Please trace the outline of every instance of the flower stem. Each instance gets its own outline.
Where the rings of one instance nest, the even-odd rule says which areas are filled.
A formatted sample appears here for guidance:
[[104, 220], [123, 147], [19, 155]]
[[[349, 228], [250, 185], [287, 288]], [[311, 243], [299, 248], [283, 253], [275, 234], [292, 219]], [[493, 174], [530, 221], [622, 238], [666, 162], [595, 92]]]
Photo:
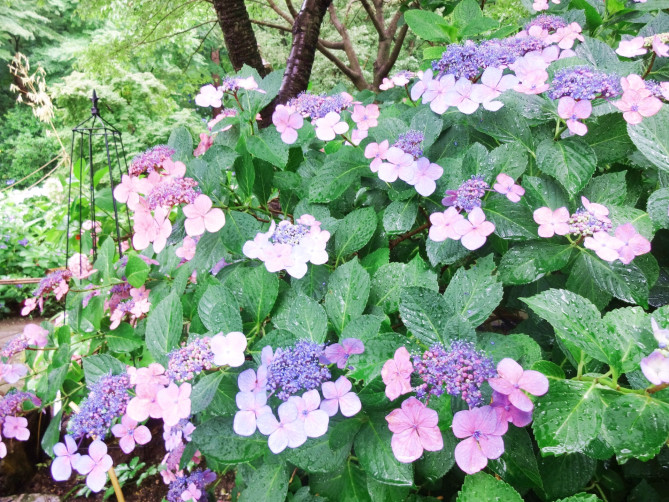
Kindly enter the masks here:
[[125, 500], [117, 477], [115, 473], [113, 465], [108, 471], [109, 476], [118, 502], [125, 502]]

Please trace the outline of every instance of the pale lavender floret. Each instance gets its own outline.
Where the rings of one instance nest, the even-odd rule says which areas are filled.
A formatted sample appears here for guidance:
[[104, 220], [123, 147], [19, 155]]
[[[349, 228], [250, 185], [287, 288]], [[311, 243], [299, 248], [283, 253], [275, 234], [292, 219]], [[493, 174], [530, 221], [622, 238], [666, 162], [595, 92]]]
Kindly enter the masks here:
[[196, 188], [198, 183], [191, 178], [174, 178], [170, 183], [161, 183], [155, 186], [147, 196], [147, 202], [150, 209], [155, 210], [158, 206], [165, 207], [172, 207], [181, 204], [193, 204], [195, 200], [200, 193]]
[[192, 434], [196, 428], [189, 419], [181, 419], [176, 425], [171, 426], [164, 424], [163, 438], [165, 442], [165, 449], [169, 452], [179, 447], [184, 442], [190, 442]]
[[79, 412], [72, 416], [68, 425], [68, 429], [71, 435], [76, 439], [87, 437], [95, 439], [103, 439], [111, 426], [112, 421], [125, 413], [130, 397], [128, 391], [131, 387], [128, 375], [124, 373], [120, 375], [109, 375], [101, 378], [89, 387], [90, 391], [86, 399], [81, 403]]
[[175, 480], [170, 483], [168, 492], [166, 499], [170, 502], [185, 502], [181, 495], [193, 485], [200, 493], [200, 496], [196, 498], [197, 502], [203, 502], [209, 499], [205, 491], [206, 486], [216, 480], [216, 474], [208, 469], [205, 470], [197, 469], [188, 476], [178, 476]]
[[660, 385], [665, 383], [669, 383], [669, 358], [661, 350], [655, 350], [648, 356], [642, 359], [640, 363], [640, 367], [645, 377], [654, 385]]
[[550, 33], [556, 31], [557, 29], [566, 27], [568, 24], [564, 19], [559, 16], [551, 15], [539, 15], [533, 19], [525, 25], [524, 30], [527, 31], [534, 26], [538, 26], [546, 30]]
[[267, 397], [265, 391], [248, 392], [244, 391], [236, 394], [236, 403], [239, 410], [235, 415], [233, 423], [233, 429], [238, 435], [245, 436], [250, 436], [255, 433], [257, 425], [258, 418], [265, 414], [271, 413], [271, 409], [267, 404]]
[[486, 191], [490, 190], [490, 186], [483, 180], [483, 176], [479, 175], [473, 175], [470, 179], [465, 181], [456, 191], [450, 190], [446, 191], [446, 196], [441, 202], [446, 206], [453, 206], [459, 211], [471, 212], [475, 207], [481, 207], [481, 200], [484, 196]]
[[8, 359], [17, 354], [24, 351], [30, 344], [30, 343], [22, 333], [20, 333], [11, 338], [3, 347], [0, 351], [0, 356]]
[[305, 91], [289, 101], [287, 106], [291, 107], [304, 116], [309, 117], [313, 120], [325, 117], [330, 112], [334, 112], [339, 113], [350, 105], [350, 101], [344, 94], [337, 94], [330, 96], [324, 94], [316, 95]]
[[203, 371], [208, 370], [212, 367], [214, 355], [211, 349], [209, 337], [203, 337], [194, 340], [186, 345], [172, 351], [167, 355], [168, 359], [167, 375], [171, 380], [180, 381], [185, 381], [190, 380]]
[[324, 349], [323, 345], [302, 340], [296, 343], [294, 347], [285, 349], [277, 348], [267, 370], [267, 389], [271, 394], [275, 392], [278, 398], [285, 401], [292, 395], [301, 390], [309, 390], [317, 388], [325, 381], [331, 379], [331, 374], [329, 370], [321, 361]]
[[577, 234], [585, 237], [590, 236], [598, 232], [609, 232], [612, 227], [610, 220], [606, 219], [601, 219], [584, 208], [580, 208], [573, 214], [572, 214], [568, 222], [570, 233]]
[[269, 436], [268, 441], [268, 446], [273, 453], [277, 454], [284, 450], [286, 447], [297, 448], [306, 442], [307, 436], [304, 430], [304, 422], [298, 418], [298, 412], [297, 408], [293, 402], [288, 401], [281, 404], [278, 409], [279, 421], [271, 412], [260, 415], [257, 420], [257, 426], [259, 431], [263, 434]]
[[143, 173], [150, 173], [162, 167], [164, 160], [169, 159], [176, 151], [167, 145], [156, 145], [133, 159], [129, 168], [129, 176], [138, 176]]
[[304, 393], [301, 397], [295, 396], [291, 396], [288, 400], [296, 406], [298, 413], [298, 420], [302, 421], [305, 434], [309, 437], [314, 438], [324, 435], [327, 431], [329, 423], [329, 416], [324, 410], [320, 409], [321, 401], [320, 395], [316, 389], [313, 389]]
[[414, 368], [424, 383], [416, 387], [416, 394], [419, 399], [425, 399], [429, 395], [440, 396], [445, 392], [450, 395], [459, 396], [471, 407], [477, 406], [482, 403], [481, 386], [487, 379], [492, 377], [496, 374], [492, 358], [487, 357], [483, 352], [476, 351], [473, 344], [456, 340], [448, 352], [440, 343], [433, 346], [421, 356], [414, 356]]
[[299, 224], [294, 225], [287, 220], [283, 220], [277, 225], [273, 234], [270, 238], [273, 243], [282, 244], [288, 244], [292, 246], [298, 245], [303, 237], [309, 233], [310, 227], [305, 225]]
[[4, 421], [7, 416], [16, 416], [23, 412], [23, 403], [26, 401], [31, 401], [35, 407], [41, 405], [41, 400], [32, 393], [28, 392], [14, 391], [16, 392], [11, 392], [0, 398], [0, 429]]
[[392, 146], [400, 149], [405, 153], [407, 153], [413, 156], [414, 160], [422, 156], [423, 152], [421, 145], [424, 139], [424, 135], [422, 132], [415, 130], [410, 130], [405, 133], [400, 134], [396, 142]]
[[569, 96], [576, 100], [592, 100], [596, 98], [604, 98], [606, 99], [618, 96], [622, 93], [619, 76], [614, 74], [608, 74], [597, 71], [593, 68], [586, 66], [575, 66], [558, 70], [555, 74], [548, 95], [551, 99], [558, 99], [565, 96]]

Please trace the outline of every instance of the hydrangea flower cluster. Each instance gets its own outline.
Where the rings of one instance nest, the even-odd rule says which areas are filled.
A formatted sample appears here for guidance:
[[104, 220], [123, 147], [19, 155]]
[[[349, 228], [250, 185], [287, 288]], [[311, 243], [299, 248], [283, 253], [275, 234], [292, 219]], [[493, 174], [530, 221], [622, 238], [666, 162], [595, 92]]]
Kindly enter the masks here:
[[76, 440], [85, 437], [96, 439], [104, 439], [114, 420], [124, 415], [130, 398], [129, 389], [131, 388], [130, 379], [126, 373], [118, 375], [110, 375], [101, 377], [98, 381], [89, 386], [89, 396], [82, 401], [79, 411], [72, 416], [68, 424], [68, 431]]
[[330, 233], [320, 228], [321, 222], [317, 221], [313, 216], [304, 214], [293, 224], [286, 220], [281, 221], [278, 225], [272, 220], [268, 232], [259, 232], [252, 241], [247, 241], [243, 247], [243, 254], [249, 258], [263, 261], [267, 270], [273, 273], [284, 269], [293, 277], [298, 279], [306, 275], [308, 262], [319, 265], [327, 262], [328, 256], [325, 248], [330, 237]]
[[[274, 353], [269, 345], [262, 349], [261, 364], [256, 371], [248, 369], [240, 374], [238, 381], [240, 391], [235, 398], [239, 409], [235, 416], [233, 426], [235, 433], [244, 436], [250, 436], [257, 430], [268, 437], [268, 446], [273, 453], [279, 453], [287, 447], [298, 448], [310, 437], [319, 437], [327, 432], [330, 418], [340, 411], [345, 418], [357, 414], [361, 408], [361, 402], [353, 391], [351, 382], [343, 375], [335, 381], [329, 381], [332, 375], [327, 365], [334, 364], [343, 369], [351, 354], [361, 354], [365, 347], [358, 339], [346, 339], [328, 347], [303, 340], [288, 348], [278, 348]], [[277, 419], [268, 403], [272, 396], [278, 397]]]
[[[484, 246], [488, 236], [496, 230], [494, 224], [487, 220], [481, 207], [483, 198], [486, 192], [491, 191], [489, 186], [480, 175], [473, 175], [470, 179], [463, 182], [457, 190], [446, 190], [446, 196], [441, 202], [446, 206], [450, 206], [442, 213], [434, 213], [430, 215], [431, 226], [428, 235], [430, 239], [436, 242], [441, 242], [447, 239], [459, 240], [468, 250], [474, 250]], [[517, 203], [525, 192], [510, 176], [500, 172], [493, 187], [493, 191], [505, 195], [510, 201]], [[467, 220], [460, 212], [467, 211]]]
[[642, 359], [640, 363], [640, 367], [645, 377], [654, 385], [665, 385], [669, 384], [669, 329], [660, 327], [655, 319], [651, 317], [651, 323], [654, 336], [658, 344], [658, 348], [653, 351], [650, 355]]
[[168, 159], [170, 159], [175, 152], [175, 150], [166, 145], [157, 145], [136, 156], [131, 162], [131, 164], [128, 170], [131, 177], [138, 177], [142, 174], [150, 174], [155, 171], [162, 169], [163, 162]]
[[258, 84], [252, 76], [246, 78], [226, 76], [222, 81], [220, 86], [217, 87], [211, 84], [203, 85], [195, 98], [195, 105], [202, 107], [207, 107], [218, 108], [222, 107], [222, 101], [225, 93], [235, 97], [240, 90], [251, 90], [262, 93], [266, 92], [258, 88]]
[[420, 195], [427, 196], [431, 195], [436, 188], [436, 181], [443, 175], [443, 168], [437, 164], [431, 162], [426, 157], [422, 157], [423, 151], [421, 146], [424, 139], [424, 133], [414, 130], [410, 130], [405, 133], [399, 135], [398, 140], [391, 146], [387, 146], [389, 141], [385, 140], [379, 144], [372, 142], [367, 145], [364, 152], [365, 157], [372, 160], [370, 168], [373, 172], [377, 172], [380, 179], [389, 183], [400, 179], [413, 186]]
[[424, 382], [413, 389], [420, 400], [429, 400], [429, 396], [441, 396], [444, 392], [453, 396], [459, 396], [471, 407], [479, 406], [483, 400], [480, 389], [482, 384], [489, 378], [494, 377], [495, 373], [492, 359], [476, 349], [472, 343], [461, 341], [453, 343], [450, 350], [446, 350], [442, 344], [436, 344], [420, 356], [416, 354], [413, 358], [414, 370]]
[[406, 87], [412, 78], [413, 78], [417, 75], [415, 73], [407, 70], [401, 70], [389, 78], [383, 78], [382, 82], [379, 86], [379, 90], [388, 90], [395, 87]]
[[608, 208], [601, 204], [591, 202], [585, 197], [581, 198], [583, 206], [570, 216], [567, 207], [562, 207], [555, 210], [546, 207], [542, 207], [534, 211], [534, 220], [539, 224], [538, 235], [545, 238], [550, 238], [556, 235], [574, 234], [579, 237], [584, 239], [583, 243], [585, 247], [596, 252], [598, 257], [609, 262], [619, 260], [624, 264], [630, 263], [635, 257], [650, 252], [651, 247], [649, 241], [636, 231], [635, 227], [630, 223], [619, 225], [615, 230], [613, 236], [609, 233], [612, 229], [612, 223], [608, 216], [609, 212]]
[[0, 382], [3, 378], [7, 383], [12, 384], [16, 383], [28, 373], [28, 367], [21, 363], [12, 363], [10, 358], [20, 353], [30, 346], [41, 348], [46, 347], [49, 331], [35, 324], [29, 324], [24, 327], [23, 332], [13, 337], [4, 345], [0, 351]]
[[187, 476], [178, 476], [170, 485], [168, 493], [166, 497], [169, 502], [189, 502], [187, 501], [199, 502], [208, 500], [205, 490], [205, 486], [216, 480], [216, 474], [208, 469], [205, 470], [197, 469]]
[[46, 275], [39, 283], [37, 287], [33, 292], [33, 298], [26, 299], [20, 315], [26, 316], [38, 306], [41, 312], [43, 312], [45, 298], [46, 299], [52, 292], [56, 300], [60, 300], [66, 295], [69, 290], [69, 281], [72, 276], [72, 272], [68, 269], [57, 270]]
[[187, 344], [183, 343], [181, 348], [175, 349], [168, 354], [168, 363], [167, 374], [170, 379], [176, 381], [186, 381], [191, 380], [202, 371], [211, 369], [214, 358], [214, 353], [211, 348], [209, 337], [202, 337], [194, 340]]
[[139, 288], [135, 288], [126, 283], [121, 283], [111, 287], [109, 292], [110, 296], [105, 302], [104, 307], [105, 311], [108, 309], [110, 313], [110, 329], [116, 329], [125, 318], [131, 325], [136, 326], [137, 322], [149, 312], [151, 305], [148, 298], [150, 291], [144, 286]]
[[30, 433], [27, 427], [27, 419], [19, 416], [23, 410], [23, 403], [30, 400], [35, 407], [41, 405], [41, 401], [33, 394], [29, 392], [11, 391], [4, 396], [0, 397], [0, 459], [4, 458], [7, 454], [7, 446], [2, 440], [3, 438], [10, 439], [15, 439], [19, 441], [25, 441], [29, 439]]
[[[455, 436], [464, 440], [455, 447], [455, 458], [458, 465], [465, 473], [472, 474], [486, 467], [488, 459], [497, 459], [505, 451], [502, 436], [507, 430], [509, 421], [520, 427], [527, 425], [531, 420], [533, 404], [524, 392], [537, 396], [545, 394], [548, 390], [548, 379], [537, 371], [525, 370], [515, 361], [506, 357], [498, 363], [496, 373], [493, 368], [492, 360], [474, 349], [474, 345], [466, 342], [455, 342], [449, 352], [441, 345], [435, 345], [420, 356], [415, 356], [412, 364], [410, 355], [405, 347], [398, 348], [393, 358], [384, 363], [381, 376], [386, 386], [386, 395], [391, 401], [402, 395], [415, 391], [418, 397], [410, 397], [386, 417], [392, 435], [391, 444], [394, 455], [400, 462], [409, 463], [419, 459], [424, 450], [437, 451], [443, 448], [443, 440], [438, 425], [438, 414], [427, 407], [430, 395], [439, 396], [445, 391], [452, 395], [459, 395], [469, 404], [469, 409], [457, 412], [453, 418], [452, 428]], [[486, 380], [494, 391], [492, 403], [483, 407], [480, 388]], [[415, 387], [411, 387], [411, 376], [415, 372], [423, 382]], [[426, 397], [426, 404], [420, 401]]]

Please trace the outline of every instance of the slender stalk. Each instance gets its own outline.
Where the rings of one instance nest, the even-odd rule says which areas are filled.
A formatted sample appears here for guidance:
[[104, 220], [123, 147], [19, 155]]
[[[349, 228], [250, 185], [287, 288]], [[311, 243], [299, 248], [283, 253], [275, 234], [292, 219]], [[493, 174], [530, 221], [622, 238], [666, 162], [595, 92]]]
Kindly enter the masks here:
[[125, 500], [117, 477], [115, 473], [113, 465], [108, 471], [109, 476], [118, 502], [125, 502]]

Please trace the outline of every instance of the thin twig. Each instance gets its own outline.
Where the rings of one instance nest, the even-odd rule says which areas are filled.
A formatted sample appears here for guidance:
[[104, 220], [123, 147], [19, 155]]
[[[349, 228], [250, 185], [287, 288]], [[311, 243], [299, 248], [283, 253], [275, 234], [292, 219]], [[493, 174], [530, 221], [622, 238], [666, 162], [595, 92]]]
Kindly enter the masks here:
[[431, 225], [429, 221], [415, 229], [400, 236], [396, 239], [390, 241], [389, 246], [391, 250], [395, 247], [400, 243], [416, 234], [421, 232], [426, 229]]

